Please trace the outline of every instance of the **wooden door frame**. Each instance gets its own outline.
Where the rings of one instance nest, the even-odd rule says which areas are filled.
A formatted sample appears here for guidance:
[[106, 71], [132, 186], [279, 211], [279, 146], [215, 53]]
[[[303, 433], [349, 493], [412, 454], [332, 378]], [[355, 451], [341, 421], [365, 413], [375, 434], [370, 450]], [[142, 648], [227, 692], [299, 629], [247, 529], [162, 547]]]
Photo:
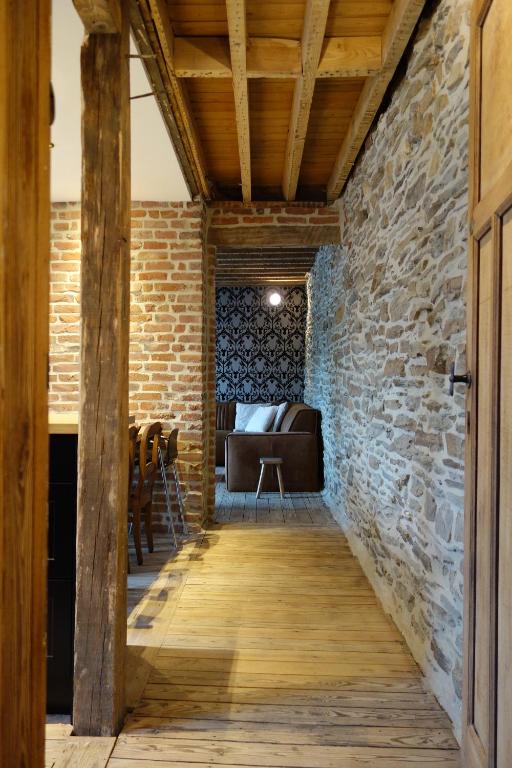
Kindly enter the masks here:
[[50, 0], [11, 1], [0, 3], [0, 160], [2, 171], [0, 190], [0, 469], [0, 495], [3, 514], [0, 537], [0, 761], [3, 766], [43, 767], [46, 700], [46, 613], [48, 458], [47, 370], [48, 362], [49, 268]]

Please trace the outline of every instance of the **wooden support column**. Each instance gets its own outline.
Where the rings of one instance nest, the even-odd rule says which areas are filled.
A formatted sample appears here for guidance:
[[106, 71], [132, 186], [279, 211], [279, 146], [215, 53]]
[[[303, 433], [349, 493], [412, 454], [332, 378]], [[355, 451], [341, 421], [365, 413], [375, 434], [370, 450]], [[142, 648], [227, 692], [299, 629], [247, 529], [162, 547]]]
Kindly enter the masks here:
[[44, 731], [46, 703], [46, 565], [47, 561], [48, 427], [47, 402], [49, 208], [49, 140], [50, 15], [49, 0], [26, 0], [0, 3], [0, 403], [0, 494], [1, 514], [0, 537], [0, 766], [40, 768], [44, 766]]
[[81, 370], [81, 394], [79, 439], [76, 628], [73, 726], [76, 735], [115, 735], [122, 725], [125, 699], [128, 439], [128, 388], [130, 197], [129, 63], [129, 36], [126, 4], [122, 2], [121, 32], [117, 34], [89, 34], [84, 40], [81, 57], [83, 110], [82, 121], [82, 152]]

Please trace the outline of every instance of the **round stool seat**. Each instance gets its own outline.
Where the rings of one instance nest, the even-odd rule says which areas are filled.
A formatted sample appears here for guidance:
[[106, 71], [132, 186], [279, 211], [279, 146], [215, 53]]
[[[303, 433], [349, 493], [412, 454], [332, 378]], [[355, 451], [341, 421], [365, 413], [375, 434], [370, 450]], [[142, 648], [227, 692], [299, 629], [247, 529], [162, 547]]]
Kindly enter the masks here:
[[256, 494], [256, 498], [259, 499], [261, 493], [266, 466], [275, 466], [278, 479], [279, 491], [281, 498], [284, 498], [284, 486], [281, 467], [283, 464], [283, 459], [279, 457], [261, 457], [260, 459], [261, 471]]

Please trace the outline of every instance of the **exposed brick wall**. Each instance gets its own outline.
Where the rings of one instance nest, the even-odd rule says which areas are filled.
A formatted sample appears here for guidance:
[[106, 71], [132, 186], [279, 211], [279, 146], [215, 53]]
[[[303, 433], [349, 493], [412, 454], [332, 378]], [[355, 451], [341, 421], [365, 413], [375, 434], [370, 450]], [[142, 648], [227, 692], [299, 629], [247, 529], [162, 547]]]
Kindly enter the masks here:
[[[275, 226], [277, 234], [284, 227], [304, 227], [305, 237], [315, 227], [331, 227], [338, 234], [338, 211], [320, 203], [262, 203], [216, 202], [208, 208], [199, 203], [132, 202], [130, 381], [130, 411], [141, 424], [160, 419], [166, 428], [176, 425], [180, 430], [180, 466], [187, 494], [186, 505], [189, 519], [200, 524], [213, 510], [214, 492], [215, 418], [215, 247], [205, 243], [209, 223], [221, 228]], [[54, 204], [52, 212], [51, 249], [50, 386], [49, 398], [51, 408], [58, 411], [77, 410], [79, 406], [80, 304], [80, 204], [71, 202]]]
[[[204, 246], [204, 207], [197, 203], [174, 203], [146, 202], [132, 204], [130, 361], [130, 411], [139, 423], [161, 420], [166, 428], [176, 425], [180, 430], [180, 468], [186, 494], [187, 515], [191, 522], [201, 524], [212, 509], [214, 466], [212, 449], [214, 421], [214, 316], [214, 252]], [[77, 410], [79, 403], [79, 367], [80, 205], [76, 203], [58, 203], [53, 205], [51, 238], [50, 405], [55, 411]]]

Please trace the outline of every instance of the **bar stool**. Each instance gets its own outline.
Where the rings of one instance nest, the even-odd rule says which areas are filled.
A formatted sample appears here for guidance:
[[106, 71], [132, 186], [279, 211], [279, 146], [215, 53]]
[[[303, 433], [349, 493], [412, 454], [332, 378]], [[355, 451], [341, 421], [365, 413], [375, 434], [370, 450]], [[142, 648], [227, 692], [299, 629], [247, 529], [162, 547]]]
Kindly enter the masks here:
[[185, 518], [183, 498], [181, 492], [181, 488], [177, 463], [178, 453], [178, 439], [179, 429], [177, 428], [172, 430], [164, 441], [166, 445], [165, 456], [160, 447], [159, 458], [159, 465], [164, 486], [164, 490], [172, 534], [176, 547], [177, 541], [174, 526], [172, 505], [169, 490], [167, 478], [167, 471], [170, 466], [172, 469], [178, 507], [178, 518], [184, 536], [188, 536], [188, 529]]
[[257, 500], [260, 496], [261, 492], [266, 466], [274, 466], [276, 469], [279, 487], [280, 496], [283, 498], [285, 493], [282, 475], [283, 458], [267, 457], [260, 457], [261, 470], [256, 495]]

